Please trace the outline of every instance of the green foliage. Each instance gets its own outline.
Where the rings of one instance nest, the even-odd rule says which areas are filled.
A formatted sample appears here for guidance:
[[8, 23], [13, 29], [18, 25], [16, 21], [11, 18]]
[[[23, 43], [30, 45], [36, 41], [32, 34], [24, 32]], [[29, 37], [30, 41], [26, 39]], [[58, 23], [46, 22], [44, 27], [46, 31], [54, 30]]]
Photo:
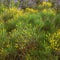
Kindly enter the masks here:
[[60, 12], [58, 15], [57, 13], [55, 20], [55, 24], [56, 28], [60, 28], [60, 17], [59, 19], [60, 15]]
[[0, 14], [3, 12], [5, 12], [3, 11], [7, 8], [2, 4], [0, 4]]
[[32, 13], [24, 11], [25, 10], [19, 10], [15, 8], [8, 8], [10, 9], [6, 8], [8, 9], [4, 9], [0, 15], [1, 15], [0, 18], [0, 60], [13, 60], [17, 59], [18, 60], [18, 58], [22, 60], [57, 60], [58, 58], [58, 57], [53, 55], [52, 53], [52, 49], [54, 51], [51, 47], [50, 44], [49, 39], [53, 37], [47, 36], [49, 33], [52, 34], [57, 30], [60, 29], [59, 25], [60, 23], [60, 17], [59, 19], [60, 14], [55, 15], [57, 14], [51, 9], [50, 10], [48, 9], [42, 10], [41, 12], [39, 11], [35, 13], [35, 10], [31, 9], [32, 11]]

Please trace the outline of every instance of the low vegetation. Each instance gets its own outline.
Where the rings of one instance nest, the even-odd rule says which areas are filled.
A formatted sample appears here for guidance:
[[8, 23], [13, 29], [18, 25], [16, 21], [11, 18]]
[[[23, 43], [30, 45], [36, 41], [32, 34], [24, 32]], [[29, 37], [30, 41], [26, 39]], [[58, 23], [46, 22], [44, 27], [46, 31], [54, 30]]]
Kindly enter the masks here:
[[44, 3], [37, 5], [39, 6], [34, 9], [33, 8], [19, 9], [15, 7], [9, 8], [5, 7], [7, 6], [1, 5], [0, 10], [0, 60], [58, 60], [60, 57], [60, 40], [59, 42], [60, 38], [60, 13], [56, 13], [58, 12], [53, 8], [51, 3], [49, 2], [45, 3], [47, 2], [42, 2]]

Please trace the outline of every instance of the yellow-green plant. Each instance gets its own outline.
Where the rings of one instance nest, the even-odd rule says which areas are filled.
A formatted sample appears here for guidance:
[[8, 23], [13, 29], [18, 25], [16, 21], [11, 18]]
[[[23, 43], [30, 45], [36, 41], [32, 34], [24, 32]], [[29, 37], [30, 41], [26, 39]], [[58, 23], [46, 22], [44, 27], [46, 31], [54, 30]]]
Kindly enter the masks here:
[[32, 13], [37, 13], [39, 11], [32, 8], [26, 8], [26, 11]]
[[41, 2], [43, 3], [39, 4], [37, 8], [40, 10], [47, 9], [53, 8], [52, 7], [52, 3], [50, 2]]
[[58, 29], [55, 33], [51, 34], [50, 41], [49, 39], [52, 49], [56, 50], [60, 50], [60, 29]]

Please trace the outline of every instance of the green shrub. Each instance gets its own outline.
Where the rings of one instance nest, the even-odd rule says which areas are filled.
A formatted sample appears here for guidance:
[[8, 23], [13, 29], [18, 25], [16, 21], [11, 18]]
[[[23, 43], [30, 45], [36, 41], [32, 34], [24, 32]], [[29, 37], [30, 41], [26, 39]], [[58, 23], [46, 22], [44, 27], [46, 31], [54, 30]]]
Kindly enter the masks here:
[[60, 20], [59, 16], [60, 18], [60, 13], [56, 15], [55, 20], [55, 24], [56, 28], [60, 28]]
[[51, 9], [49, 10], [45, 9], [40, 12], [34, 13], [27, 12], [23, 10], [18, 10], [18, 9], [14, 7], [15, 8], [11, 8], [7, 9], [3, 12], [2, 13], [0, 17], [0, 60], [6, 60], [10, 59], [11, 60], [18, 59], [18, 58], [22, 60], [57, 60], [57, 56], [55, 56], [52, 54], [52, 50], [50, 46], [50, 41], [49, 43], [50, 36], [47, 37], [47, 34], [53, 34], [53, 32], [54, 32], [58, 29], [59, 29], [58, 27], [60, 26], [59, 23], [60, 25], [59, 18], [60, 14], [55, 15], [57, 14], [52, 10]]

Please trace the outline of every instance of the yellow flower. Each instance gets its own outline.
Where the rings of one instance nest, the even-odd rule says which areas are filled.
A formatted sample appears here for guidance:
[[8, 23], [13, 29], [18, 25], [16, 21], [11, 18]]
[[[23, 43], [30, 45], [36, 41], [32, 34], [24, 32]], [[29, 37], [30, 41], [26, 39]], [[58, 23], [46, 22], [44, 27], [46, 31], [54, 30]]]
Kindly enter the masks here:
[[[60, 28], [59, 30], [51, 35], [50, 39], [49, 43], [50, 42], [52, 48], [56, 50], [59, 50], [60, 49], [59, 45], [60, 47], [60, 33], [59, 35], [60, 31]], [[57, 36], [57, 37], [56, 38], [56, 36]]]
[[56, 11], [51, 9], [43, 9], [42, 12], [46, 14], [46, 13], [54, 15], [56, 15]]
[[26, 8], [26, 11], [29, 12], [35, 13], [39, 11], [37, 10], [35, 10], [31, 8]]
[[54, 43], [56, 41], [54, 40], [50, 40], [50, 43]]
[[49, 2], [42, 2], [42, 6], [46, 6], [51, 7], [53, 5]]
[[48, 3], [46, 2], [42, 2], [42, 5], [46, 5]]
[[43, 9], [42, 11], [43, 13], [47, 13], [47, 9]]
[[51, 7], [53, 5], [49, 2], [47, 2], [47, 6]]

